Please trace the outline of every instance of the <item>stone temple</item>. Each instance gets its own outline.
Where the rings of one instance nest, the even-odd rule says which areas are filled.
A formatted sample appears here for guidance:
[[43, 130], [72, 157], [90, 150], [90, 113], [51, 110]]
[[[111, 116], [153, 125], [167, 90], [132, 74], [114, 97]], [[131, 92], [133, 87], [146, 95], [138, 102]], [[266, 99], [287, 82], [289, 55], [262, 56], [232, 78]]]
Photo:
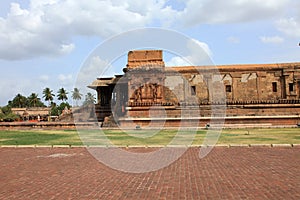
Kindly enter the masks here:
[[228, 65], [208, 66], [165, 66], [163, 59], [163, 52], [159, 50], [137, 50], [128, 52], [128, 63], [123, 70], [125, 74], [107, 78], [98, 78], [87, 87], [97, 90], [97, 102], [94, 108], [99, 122], [109, 118], [119, 125], [124, 127], [153, 125], [170, 127], [189, 126], [191, 121], [195, 122], [200, 126], [204, 126], [213, 119], [223, 119], [225, 124], [256, 124], [272, 126], [285, 125], [299, 125], [300, 103], [300, 62], [292, 63]]

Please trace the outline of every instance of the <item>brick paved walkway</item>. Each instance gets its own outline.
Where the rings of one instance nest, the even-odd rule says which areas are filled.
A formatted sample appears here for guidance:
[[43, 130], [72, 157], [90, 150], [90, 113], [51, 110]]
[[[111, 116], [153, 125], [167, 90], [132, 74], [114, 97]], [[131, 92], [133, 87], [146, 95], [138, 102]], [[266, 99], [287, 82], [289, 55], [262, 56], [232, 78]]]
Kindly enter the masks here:
[[89, 154], [85, 148], [0, 148], [0, 199], [300, 199], [300, 147], [249, 147], [233, 147], [229, 148], [223, 147], [216, 147], [205, 159], [198, 159], [198, 148], [190, 148], [179, 160], [165, 168], [155, 172], [140, 174], [130, 174], [111, 169], [100, 163]]

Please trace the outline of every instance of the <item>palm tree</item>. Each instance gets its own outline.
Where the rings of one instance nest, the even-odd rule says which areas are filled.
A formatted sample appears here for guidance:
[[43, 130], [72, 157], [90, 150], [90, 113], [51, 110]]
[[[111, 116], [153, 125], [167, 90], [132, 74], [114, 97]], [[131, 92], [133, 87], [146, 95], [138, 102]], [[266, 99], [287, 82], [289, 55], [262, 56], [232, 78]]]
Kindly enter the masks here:
[[47, 87], [47, 89], [46, 87], [43, 91], [43, 99], [44, 97], [45, 101], [48, 101], [50, 107], [52, 100], [53, 102], [53, 99], [55, 95], [56, 94], [51, 93], [54, 91], [52, 90], [51, 89]]
[[58, 96], [58, 100], [59, 100], [63, 101], [68, 99], [67, 95], [68, 93], [64, 88], [60, 88], [58, 91], [58, 95], [56, 96]]
[[79, 90], [78, 88], [74, 88], [74, 90], [72, 92], [72, 97], [74, 101], [75, 99], [76, 103], [76, 106], [78, 106], [78, 102], [77, 101], [80, 100], [81, 100], [82, 95]]
[[15, 98], [11, 101], [11, 107], [15, 107], [22, 108], [28, 106], [26, 105], [27, 103], [27, 98], [24, 96], [20, 94], [17, 94]]
[[29, 102], [29, 106], [36, 107], [39, 102], [40, 102], [40, 97], [39, 99], [38, 94], [34, 93], [32, 93], [28, 98]]
[[96, 99], [94, 95], [92, 93], [88, 92], [85, 97], [84, 105], [90, 104], [94, 104], [96, 101], [95, 102]]

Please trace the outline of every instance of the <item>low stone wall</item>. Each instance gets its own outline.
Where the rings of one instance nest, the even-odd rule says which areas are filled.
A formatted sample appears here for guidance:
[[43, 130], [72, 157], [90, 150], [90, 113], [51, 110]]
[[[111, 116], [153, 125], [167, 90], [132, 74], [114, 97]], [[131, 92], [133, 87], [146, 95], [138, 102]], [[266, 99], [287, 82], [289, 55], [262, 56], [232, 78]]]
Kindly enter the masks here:
[[[296, 127], [300, 126], [300, 120], [298, 115], [287, 115], [283, 116], [234, 116], [222, 118], [201, 117], [187, 118], [186, 119], [178, 118], [120, 118], [118, 123], [120, 127], [125, 128], [136, 128], [137, 125], [142, 128], [153, 127], [164, 127], [168, 128], [173, 127], [184, 127], [197, 126], [200, 128], [205, 128], [207, 124], [210, 124], [211, 126], [227, 128], [240, 128], [263, 127]], [[0, 130], [19, 130], [42, 129], [48, 130], [71, 129], [97, 129], [102, 126], [102, 122], [80, 122], [75, 124], [74, 122], [0, 122]], [[114, 128], [112, 127], [105, 127], [108, 128]]]
[[214, 117], [215, 118], [207, 117], [197, 117], [188, 119], [174, 118], [169, 118], [165, 119], [161, 118], [121, 118], [119, 121], [119, 125], [122, 127], [133, 127], [138, 126], [142, 128], [151, 127], [187, 127], [191, 126], [198, 125], [198, 127], [203, 128], [208, 124], [212, 126], [228, 128], [238, 128], [261, 127], [297, 127], [300, 122], [298, 115], [290, 115], [288, 116], [235, 116], [222, 118]]
[[212, 105], [193, 105], [171, 106], [173, 105], [165, 106], [158, 106], [156, 105], [127, 107], [127, 116], [134, 118], [138, 117], [147, 117], [152, 115], [165, 116], [169, 118], [184, 117], [184, 115], [193, 116], [210, 117], [212, 114], [221, 113], [223, 116], [226, 111], [226, 116], [230, 117], [231, 116], [241, 117], [246, 116], [279, 116], [277, 117], [288, 115], [300, 115], [300, 104], [286, 104], [282, 103], [274, 104], [244, 104], [240, 104], [228, 105], [220, 105], [216, 104]]
[[68, 129], [89, 128], [87, 129], [99, 128], [100, 124], [97, 122], [86, 122], [76, 123], [76, 127], [74, 122], [1, 122], [0, 125], [0, 130], [21, 130], [40, 129], [50, 130], [63, 129]]

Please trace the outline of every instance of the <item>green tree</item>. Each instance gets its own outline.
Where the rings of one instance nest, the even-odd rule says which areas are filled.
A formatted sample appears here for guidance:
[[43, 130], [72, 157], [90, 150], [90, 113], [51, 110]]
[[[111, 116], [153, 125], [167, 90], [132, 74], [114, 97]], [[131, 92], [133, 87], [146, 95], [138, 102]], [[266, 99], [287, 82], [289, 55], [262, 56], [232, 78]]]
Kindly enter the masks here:
[[27, 98], [28, 100], [29, 107], [44, 107], [45, 105], [43, 104], [38, 96], [38, 94], [34, 93], [33, 93]]
[[70, 103], [64, 102], [63, 101], [60, 105], [52, 104], [51, 115], [54, 116], [59, 116], [66, 107], [69, 109], [72, 107], [68, 104]]
[[0, 109], [0, 122], [4, 121], [9, 122], [15, 121], [20, 119], [21, 118], [17, 115], [12, 113], [10, 106], [6, 105], [8, 106], [5, 106], [1, 108]]
[[26, 97], [20, 94], [17, 94], [12, 101], [9, 101], [8, 104], [10, 107], [14, 107], [21, 108], [27, 107], [28, 103], [28, 101]]
[[50, 114], [51, 112], [51, 116], [59, 116], [59, 111], [57, 106], [52, 106], [51, 109]]
[[17, 115], [13, 113], [11, 113], [7, 114], [4, 118], [3, 121], [10, 122], [16, 121], [20, 119], [21, 118]]
[[78, 106], [78, 100], [81, 100], [82, 96], [82, 95], [79, 90], [78, 88], [74, 88], [74, 90], [72, 92], [72, 98], [75, 102], [76, 100], [76, 106]]
[[89, 92], [90, 93], [87, 93], [85, 97], [85, 102], [84, 100], [83, 105], [94, 104], [96, 103], [96, 99], [94, 95], [95, 94], [93, 94]]
[[51, 102], [51, 106], [49, 107], [51, 107], [50, 114], [52, 116], [58, 116], [58, 112], [57, 105], [55, 102]]
[[6, 106], [5, 106], [1, 108], [1, 112], [4, 114], [8, 114], [12, 112], [11, 109], [12, 108], [8, 105]]
[[63, 101], [68, 99], [67, 95], [68, 93], [64, 88], [60, 88], [58, 91], [58, 95], [56, 96], [58, 96], [58, 100], [59, 100]]
[[43, 91], [43, 97], [45, 101], [48, 101], [49, 105], [50, 106], [53, 101], [55, 94], [51, 93], [54, 91], [52, 90], [51, 89], [47, 87], [47, 89], [46, 87]]
[[0, 107], [0, 122], [4, 121], [5, 115], [5, 114], [2, 109], [4, 109]]

